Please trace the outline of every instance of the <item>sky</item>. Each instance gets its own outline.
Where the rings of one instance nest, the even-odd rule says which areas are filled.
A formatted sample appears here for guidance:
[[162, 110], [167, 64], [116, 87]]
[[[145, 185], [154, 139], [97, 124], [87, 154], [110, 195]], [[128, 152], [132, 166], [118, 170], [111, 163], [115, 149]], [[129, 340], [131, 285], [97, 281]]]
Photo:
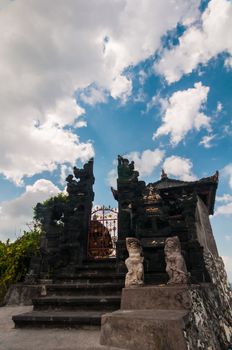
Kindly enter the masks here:
[[31, 225], [34, 205], [65, 190], [65, 179], [74, 165], [81, 167], [89, 158], [94, 157], [95, 186], [95, 204], [117, 206], [110, 191], [110, 186], [116, 186], [116, 161], [118, 153], [133, 160], [142, 180], [155, 183], [159, 178], [163, 167], [170, 178], [190, 181], [213, 175], [219, 169], [220, 175], [214, 214], [211, 221], [219, 253], [223, 257], [230, 280], [232, 280], [232, 123], [231, 113], [232, 108], [232, 2], [228, 0], [68, 0], [64, 1], [30, 0], [0, 0], [0, 103], [1, 109], [0, 150], [0, 241], [14, 240]]

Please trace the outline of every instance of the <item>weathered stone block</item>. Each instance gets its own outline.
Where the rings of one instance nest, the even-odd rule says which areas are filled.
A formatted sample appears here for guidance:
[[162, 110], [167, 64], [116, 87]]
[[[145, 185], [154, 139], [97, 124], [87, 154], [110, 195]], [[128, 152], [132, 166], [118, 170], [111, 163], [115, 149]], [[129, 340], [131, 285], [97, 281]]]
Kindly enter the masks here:
[[152, 309], [181, 310], [187, 310], [191, 308], [191, 300], [189, 292], [185, 285], [177, 286], [173, 286], [145, 286], [142, 288], [137, 288], [133, 290], [126, 288], [122, 289], [121, 309], [125, 310], [132, 309], [144, 310], [148, 309]]
[[186, 311], [177, 310], [173, 311], [161, 310], [120, 310], [110, 314], [106, 314], [102, 316], [100, 343], [110, 346], [121, 347], [126, 349], [139, 350], [143, 349], [150, 350], [187, 350], [187, 348], [182, 329], [185, 323], [184, 321], [187, 314]]

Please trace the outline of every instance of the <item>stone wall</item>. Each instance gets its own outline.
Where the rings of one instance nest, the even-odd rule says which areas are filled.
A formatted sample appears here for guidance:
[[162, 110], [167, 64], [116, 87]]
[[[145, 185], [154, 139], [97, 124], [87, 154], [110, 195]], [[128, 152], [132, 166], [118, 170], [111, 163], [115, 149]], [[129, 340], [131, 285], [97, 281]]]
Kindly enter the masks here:
[[209, 214], [208, 210], [206, 206], [199, 196], [197, 196], [196, 218], [196, 230], [198, 239], [202, 247], [203, 246], [205, 250], [206, 251], [210, 251], [213, 255], [218, 257], [218, 253], [217, 248], [213, 234], [209, 218]]

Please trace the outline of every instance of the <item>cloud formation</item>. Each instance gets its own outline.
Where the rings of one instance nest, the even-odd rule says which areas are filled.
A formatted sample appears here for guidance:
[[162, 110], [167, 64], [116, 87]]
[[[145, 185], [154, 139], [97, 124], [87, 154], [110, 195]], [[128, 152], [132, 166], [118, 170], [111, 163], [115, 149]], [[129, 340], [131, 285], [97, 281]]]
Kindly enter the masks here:
[[[221, 204], [217, 206], [215, 213], [216, 217], [218, 215], [223, 215], [228, 216], [232, 215], [232, 195], [228, 193], [216, 197], [216, 201], [217, 205], [219, 203]], [[229, 163], [223, 168], [221, 172], [224, 177], [228, 178], [229, 184], [229, 185], [232, 189], [232, 163]]]
[[229, 194], [225, 194], [221, 196], [216, 196], [216, 201], [219, 202], [229, 202], [231, 201], [232, 203], [232, 195]]
[[211, 142], [215, 137], [217, 135], [207, 135], [203, 136], [203, 137], [199, 143], [199, 144], [204, 146], [206, 148], [211, 148], [213, 146]]
[[[73, 128], [87, 125], [77, 120], [85, 111], [75, 103], [72, 97], [78, 91], [94, 84], [102, 91], [106, 91], [115, 99], [119, 98], [125, 102], [132, 90], [132, 82], [125, 72], [126, 68], [147, 58], [159, 48], [161, 37], [178, 23], [192, 22], [198, 14], [199, 1], [193, 0], [166, 0], [155, 2], [151, 0], [111, 0], [94, 0], [88, 1], [72, 0], [51, 2], [44, 0], [16, 0], [1, 8], [0, 15], [0, 54], [1, 58], [0, 67], [1, 84], [0, 89], [1, 120], [0, 141], [1, 152], [0, 163], [0, 172], [19, 185], [23, 178], [45, 170], [54, 171], [60, 164], [73, 163], [78, 159], [85, 161], [95, 154], [91, 142], [82, 142]], [[86, 102], [90, 103], [103, 102], [105, 97], [97, 91], [93, 91]]]
[[200, 23], [198, 22], [190, 26], [179, 39], [179, 44], [170, 49], [164, 49], [161, 59], [154, 67], [156, 72], [164, 76], [169, 84], [179, 80], [184, 75], [192, 72], [200, 64], [206, 64], [211, 59], [221, 53], [225, 53], [230, 56], [225, 58], [225, 64], [230, 70], [232, 66], [232, 28], [231, 24], [232, 20], [232, 5], [231, 1], [225, 0], [210, 0], [208, 6], [202, 15]]
[[144, 177], [149, 176], [151, 175], [154, 170], [161, 162], [164, 157], [165, 152], [164, 151], [159, 149], [151, 150], [148, 149], [140, 153], [138, 152], [129, 152], [131, 153], [125, 155], [125, 157], [129, 159], [130, 161], [134, 161], [135, 165], [135, 169], [139, 171], [140, 176]]
[[4, 241], [8, 239], [15, 240], [23, 231], [28, 228], [27, 224], [31, 222], [33, 217], [33, 208], [37, 203], [46, 200], [62, 191], [57, 187], [50, 181], [43, 179], [39, 179], [32, 185], [26, 186], [25, 192], [18, 197], [12, 200], [6, 201], [0, 203], [0, 240]]
[[229, 164], [225, 166], [222, 170], [222, 174], [229, 179], [229, 185], [232, 189], [232, 163], [229, 163]]
[[198, 131], [202, 128], [207, 128], [205, 129], [210, 130], [210, 117], [206, 116], [202, 111], [202, 108], [207, 100], [207, 96], [209, 91], [209, 87], [205, 86], [200, 82], [194, 84], [194, 87], [186, 90], [174, 92], [171, 97], [166, 100], [161, 98], [161, 105], [163, 114], [162, 117], [162, 124], [153, 135], [154, 140], [159, 137], [165, 135], [170, 135], [170, 140], [172, 145], [175, 146], [182, 140], [183, 140], [187, 133], [194, 129]]
[[163, 162], [163, 167], [168, 176], [171, 177], [173, 176], [181, 180], [188, 181], [193, 181], [197, 179], [195, 175], [193, 174], [192, 169], [193, 165], [190, 159], [184, 158], [177, 156], [173, 155], [165, 159], [164, 164]]
[[220, 215], [224, 215], [228, 216], [232, 215], [232, 201], [228, 203], [220, 206], [218, 207], [217, 208], [215, 212], [215, 216]]

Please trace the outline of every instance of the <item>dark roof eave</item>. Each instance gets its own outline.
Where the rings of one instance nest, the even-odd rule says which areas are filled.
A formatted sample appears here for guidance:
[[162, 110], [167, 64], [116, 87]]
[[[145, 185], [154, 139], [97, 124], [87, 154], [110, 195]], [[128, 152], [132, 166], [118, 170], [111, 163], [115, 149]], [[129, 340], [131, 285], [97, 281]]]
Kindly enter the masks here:
[[200, 195], [201, 193], [201, 188], [203, 189], [207, 185], [208, 189], [207, 203], [205, 203], [208, 208], [209, 214], [213, 215], [214, 211], [215, 199], [218, 182], [219, 174], [217, 170], [214, 175], [195, 181], [183, 181], [174, 179], [170, 179], [167, 177], [165, 177], [158, 181], [154, 183], [153, 182], [153, 186], [157, 188], [159, 190], [163, 190], [173, 188], [195, 188], [198, 194]]

